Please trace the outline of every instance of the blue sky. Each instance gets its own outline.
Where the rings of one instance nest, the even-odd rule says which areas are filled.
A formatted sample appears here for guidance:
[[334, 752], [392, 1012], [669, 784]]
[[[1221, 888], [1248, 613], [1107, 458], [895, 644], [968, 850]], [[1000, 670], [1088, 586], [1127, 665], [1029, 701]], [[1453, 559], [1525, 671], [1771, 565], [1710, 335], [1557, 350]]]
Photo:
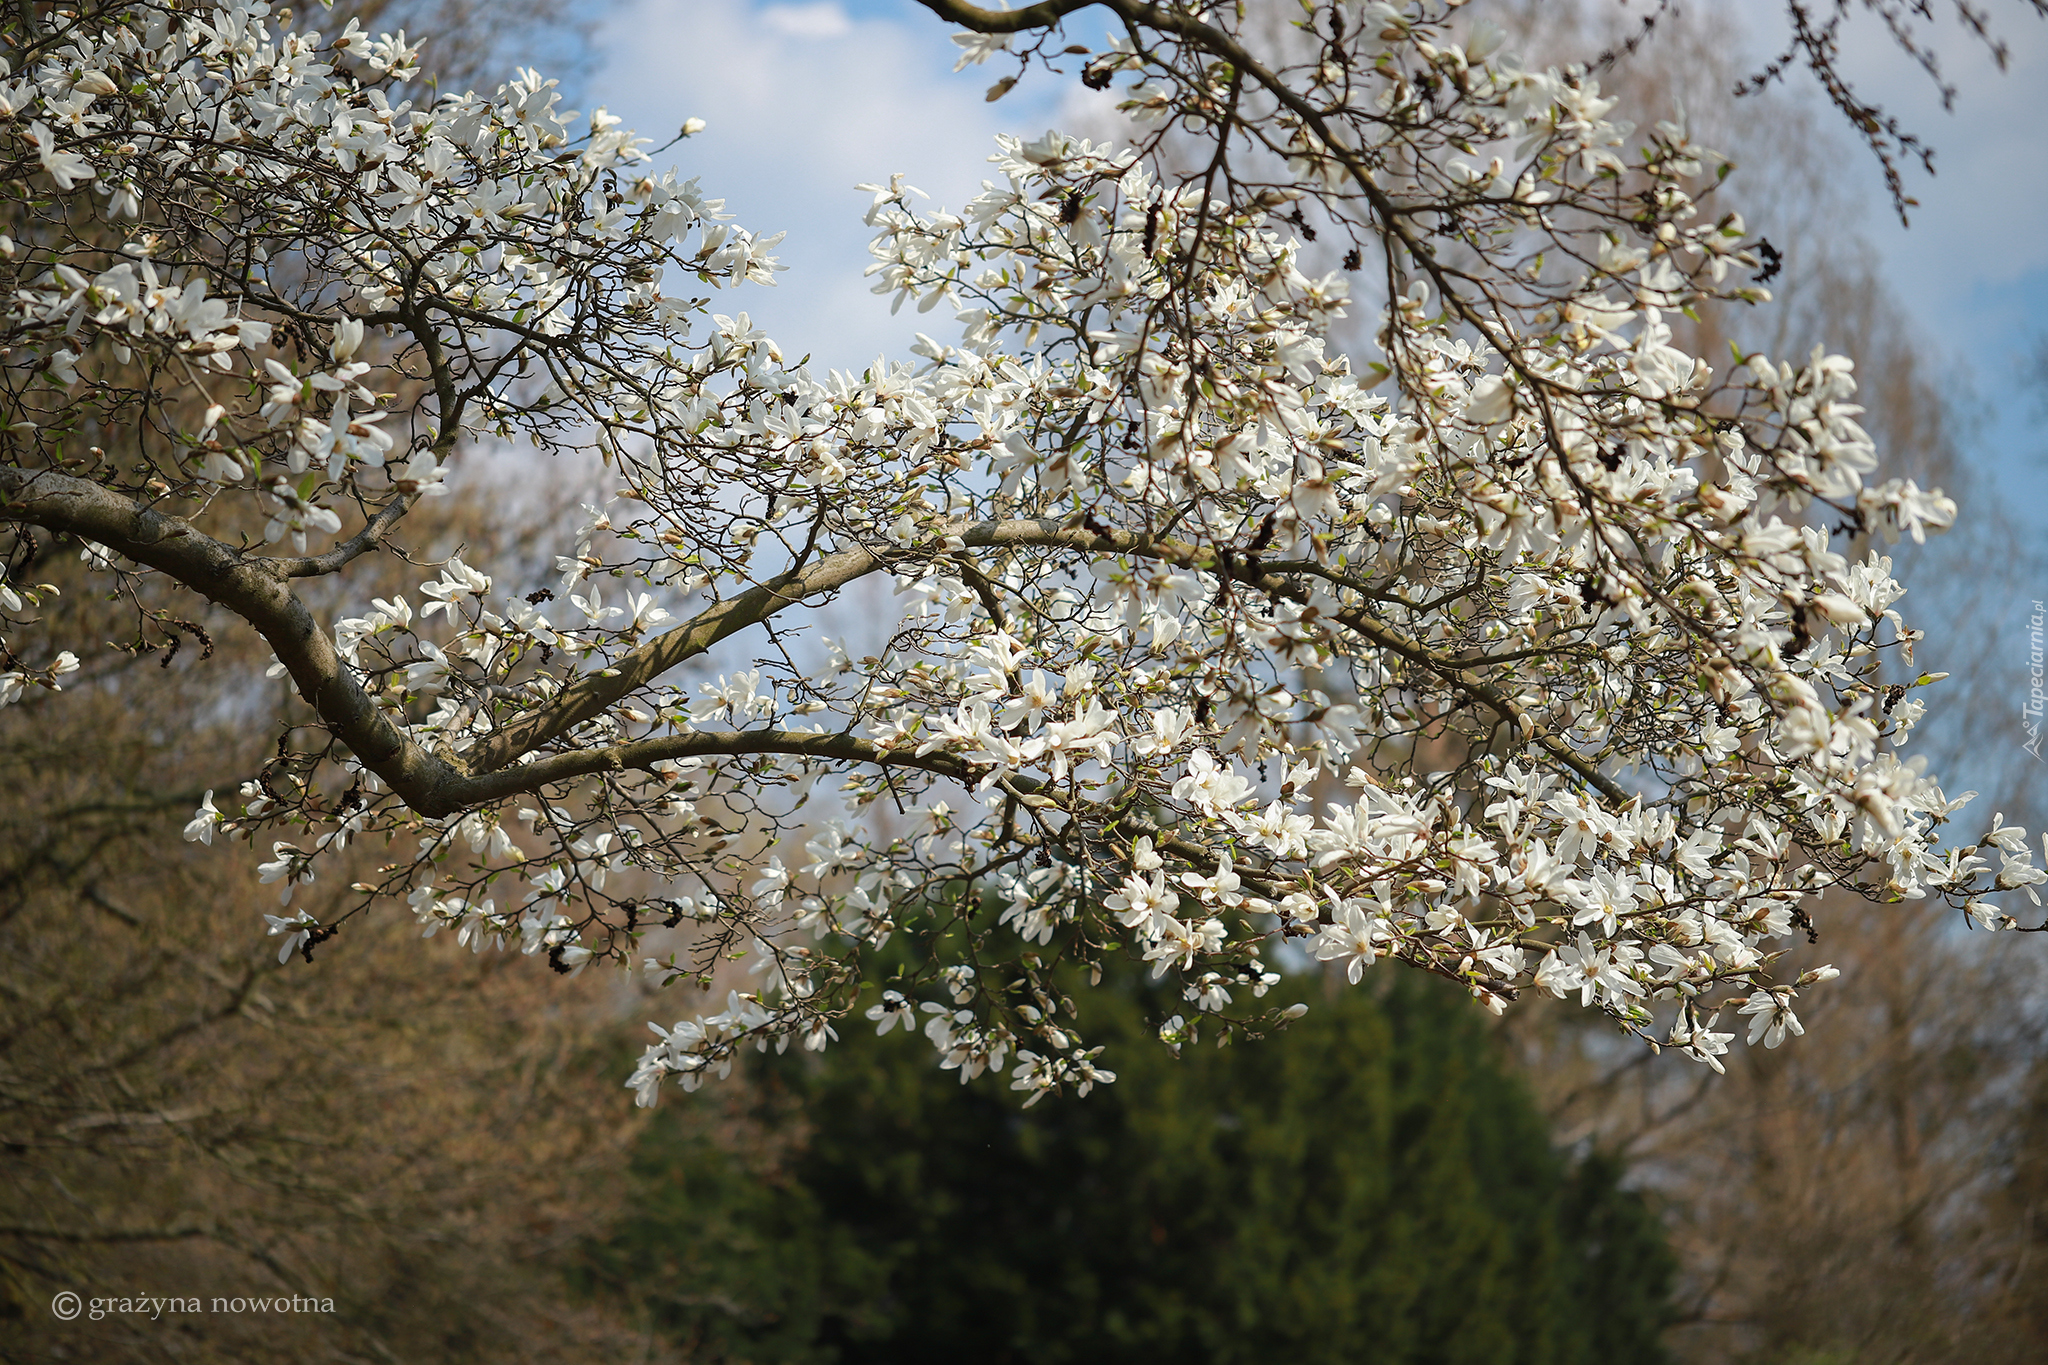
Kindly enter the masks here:
[[1935, 87], [1873, 26], [1858, 32], [1845, 53], [1871, 95], [1936, 148], [1936, 176], [1910, 176], [1909, 189], [1921, 202], [1908, 229], [1879, 209], [1872, 169], [1872, 214], [1860, 227], [1884, 255], [1887, 281], [1936, 346], [1953, 361], [1983, 407], [1973, 453], [2016, 513], [2027, 508], [2036, 527], [2048, 520], [2048, 441], [2040, 432], [2048, 391], [2015, 392], [2025, 356], [2048, 334], [2048, 25], [2023, 15], [2016, 4], [1992, 8], [1997, 33], [2011, 45], [2010, 67], [2001, 74], [1983, 49], [1945, 25], [1936, 38], [1946, 76], [1958, 91], [1953, 111], [1943, 110]]

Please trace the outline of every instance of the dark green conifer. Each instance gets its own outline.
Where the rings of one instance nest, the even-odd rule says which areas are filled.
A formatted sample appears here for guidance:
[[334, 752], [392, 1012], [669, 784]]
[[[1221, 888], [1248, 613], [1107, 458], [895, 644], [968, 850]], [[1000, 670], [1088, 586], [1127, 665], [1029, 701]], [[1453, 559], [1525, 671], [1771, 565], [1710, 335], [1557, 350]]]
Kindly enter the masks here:
[[657, 1122], [639, 1154], [642, 1210], [592, 1262], [598, 1278], [640, 1297], [659, 1325], [712, 1361], [1081, 1365], [1156, 1361], [1232, 1365], [1657, 1365], [1674, 1264], [1658, 1222], [1608, 1157], [1561, 1157], [1525, 1089], [1496, 1059], [1478, 1010], [1453, 992], [1389, 973], [1385, 991], [1307, 989], [1312, 1009], [1283, 1039], [1218, 1049], [1210, 1036], [1175, 1059], [1143, 1023], [1175, 1006], [1139, 986], [1092, 1001], [1090, 1042], [1109, 1042], [1118, 1082], [1084, 1099], [1053, 1098], [1027, 1111], [988, 1078], [963, 1087], [920, 1038], [849, 1038], [823, 1058], [788, 1056], [755, 1068], [741, 1140], [707, 1136], [724, 1098], [712, 1088]]

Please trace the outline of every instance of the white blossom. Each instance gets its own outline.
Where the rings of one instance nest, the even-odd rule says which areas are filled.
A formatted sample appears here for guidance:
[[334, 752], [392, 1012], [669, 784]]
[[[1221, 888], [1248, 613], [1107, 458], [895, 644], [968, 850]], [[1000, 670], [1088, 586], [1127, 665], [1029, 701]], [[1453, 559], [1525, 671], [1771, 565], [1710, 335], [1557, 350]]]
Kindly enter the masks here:
[[[1674, 120], [1623, 116], [1590, 69], [1530, 71], [1446, 4], [1309, 6], [1345, 63], [1303, 62], [1227, 8], [1084, 58], [1140, 129], [1127, 146], [1048, 132], [998, 138], [984, 190], [952, 209], [891, 178], [868, 183], [874, 291], [936, 315], [906, 355], [822, 374], [752, 320], [745, 291], [775, 282], [774, 246], [602, 110], [571, 119], [553, 82], [529, 70], [488, 91], [421, 93], [415, 40], [349, 28], [320, 38], [245, 0], [64, 11], [9, 85], [0, 181], [39, 236], [0, 248], [16, 413], [0, 493], [5, 520], [74, 534], [95, 571], [210, 595], [249, 617], [331, 741], [293, 745], [290, 769], [245, 786], [235, 832], [271, 841], [259, 875], [288, 898], [354, 838], [388, 840], [396, 859], [364, 898], [405, 897], [424, 929], [575, 972], [686, 920], [707, 956], [654, 959], [665, 982], [744, 956], [754, 988], [656, 1034], [630, 1082], [640, 1103], [728, 1072], [745, 1046], [826, 1048], [892, 934], [932, 949], [864, 1014], [885, 1033], [917, 1011], [941, 1064], [967, 1077], [1005, 1068], [1027, 1098], [1113, 1082], [1044, 962], [1138, 956], [1189, 1005], [1169, 1034], [1262, 1020], [1267, 941], [1296, 939], [1354, 983], [1381, 958], [1456, 979], [1491, 1009], [1533, 986], [1720, 1069], [1719, 1010], [1740, 1007], [1752, 1046], [1797, 1035], [1797, 994], [1826, 980], [1771, 975], [1782, 942], [1832, 894], [1943, 901], [1986, 928], [2010, 927], [2048, 873], [2002, 818], [1975, 844], [1925, 763], [1898, 754], [1946, 675], [1919, 672], [1891, 559], [1835, 550], [1818, 509], [1889, 537], [1936, 534], [1958, 515], [1945, 494], [1881, 474], [1846, 357], [1692, 357], [1671, 319], [1706, 303], [1759, 304], [1760, 238], [1712, 198], [1724, 167]], [[519, 443], [601, 468], [606, 495], [488, 570], [401, 532], [418, 499], [533, 476]], [[76, 462], [58, 432], [169, 424], [155, 466]], [[0, 705], [61, 686], [77, 656], [10, 637]], [[436, 562], [417, 615], [402, 597], [361, 606], [361, 564]], [[171, 206], [198, 203], [271, 254], [265, 269], [196, 239]], [[1276, 153], [1254, 182], [1237, 166], [1168, 139], [1251, 136]], [[1299, 230], [1312, 218], [1358, 250], [1351, 268], [1311, 278]], [[963, 66], [1012, 50], [1008, 35], [959, 34]], [[272, 916], [287, 956], [333, 930]], [[40, 588], [0, 584], [10, 634], [27, 609]], [[185, 837], [207, 843], [223, 821], [207, 796]], [[1209, 27], [1266, 59], [1240, 68]], [[1383, 301], [1350, 282], [1406, 280]]]

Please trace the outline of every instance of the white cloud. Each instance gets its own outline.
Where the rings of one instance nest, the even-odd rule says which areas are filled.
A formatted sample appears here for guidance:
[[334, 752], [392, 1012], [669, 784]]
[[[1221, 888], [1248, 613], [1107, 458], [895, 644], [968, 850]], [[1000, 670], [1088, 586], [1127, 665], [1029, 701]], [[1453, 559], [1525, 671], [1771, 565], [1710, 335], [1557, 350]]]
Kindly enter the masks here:
[[1047, 87], [1036, 102], [1024, 88], [996, 106], [983, 102], [986, 81], [950, 74], [955, 51], [946, 26], [929, 18], [852, 15], [838, 3], [763, 6], [744, 0], [638, 0], [619, 11], [601, 39], [606, 59], [592, 84], [595, 97], [644, 135], [658, 136], [694, 115], [708, 127], [672, 152], [684, 176], [700, 176], [707, 195], [722, 196], [740, 224], [759, 233], [789, 232], [777, 254], [788, 267], [773, 290], [750, 288], [718, 301], [721, 311], [747, 310], [792, 356], [810, 352], [819, 365], [860, 368], [881, 353], [903, 356], [915, 331], [946, 320], [888, 315], [888, 299], [873, 296], [864, 275], [870, 231], [860, 221], [870, 199], [853, 188], [859, 182], [885, 182], [896, 171], [932, 196], [932, 205], [958, 206], [979, 191], [996, 131], [1042, 131], [1056, 92]]
[[780, 34], [801, 39], [827, 39], [843, 37], [851, 31], [852, 23], [845, 11], [838, 4], [825, 0], [820, 3], [774, 6], [762, 11], [760, 17], [769, 28]]

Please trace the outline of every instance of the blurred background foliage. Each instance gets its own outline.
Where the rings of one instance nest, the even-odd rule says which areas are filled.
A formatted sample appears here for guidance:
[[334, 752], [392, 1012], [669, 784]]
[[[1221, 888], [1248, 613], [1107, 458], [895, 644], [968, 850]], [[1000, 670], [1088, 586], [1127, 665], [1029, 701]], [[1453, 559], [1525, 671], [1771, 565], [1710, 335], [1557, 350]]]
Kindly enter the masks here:
[[[1460, 999], [1390, 972], [1341, 991], [1305, 971], [1283, 984], [1313, 1007], [1282, 1039], [1172, 1054], [1146, 1036], [1183, 1003], [1153, 999], [1139, 978], [1100, 996], [1088, 1023], [1119, 1083], [1025, 1111], [993, 1080], [961, 1087], [922, 1043], [848, 1022], [831, 1054], [761, 1058], [729, 1082], [644, 1116], [620, 1088], [642, 1019], [675, 1017], [684, 1002], [415, 934], [403, 911], [351, 926], [307, 964], [279, 968], [248, 859], [178, 839], [202, 790], [231, 789], [292, 735], [274, 720], [289, 700], [258, 641], [207, 618], [212, 644], [152, 635], [129, 654], [91, 648], [65, 696], [31, 695], [0, 718], [0, 1360], [155, 1361], [1445, 1361], [1790, 1365], [2017, 1365], [2048, 1359], [2048, 1050], [2041, 944], [1969, 934], [1910, 906], [1833, 906], [1808, 957], [1846, 970], [1806, 1017], [1808, 1036], [1776, 1053], [1738, 1049], [1725, 1079], [1649, 1054], [1568, 1008], [1534, 1002], [1494, 1022]], [[1767, 315], [1698, 320], [1702, 354], [1733, 336], [1794, 356], [1824, 338], [1852, 349], [1887, 460], [1961, 496], [1959, 531], [1904, 556], [1948, 715], [1915, 741], [1982, 804], [2038, 830], [2046, 814], [2037, 768], [1998, 734], [2010, 707], [1986, 658], [2037, 551], [1958, 454], [1975, 413], [1967, 386], [1919, 344], [1855, 233], [1857, 161], [1796, 101], [1775, 96], [1702, 135], [1738, 155], [1744, 208], [1786, 254], [1779, 305]], [[590, 8], [541, 0], [366, 2], [334, 10], [434, 34], [442, 88], [493, 79], [517, 57], [575, 74], [591, 67]], [[1634, 100], [1717, 116], [1744, 49], [1726, 11], [1684, 9], [1604, 81]], [[468, 480], [408, 532], [423, 563], [467, 547], [491, 562], [544, 562], [546, 522], [584, 486], [562, 474], [517, 504]], [[333, 1315], [52, 1319], [51, 1295], [310, 1295], [335, 1300]], [[102, 601], [71, 544], [52, 543], [9, 574], [62, 585], [50, 624], [70, 641], [136, 643], [134, 603]], [[1486, 0], [1533, 56], [1599, 46], [1622, 32], [1608, 7], [1554, 0]]]
[[[640, 1355], [644, 1337], [568, 1299], [560, 1260], [626, 1206], [619, 1176], [636, 1124], [617, 1079], [619, 1007], [607, 981], [559, 981], [527, 959], [420, 942], [407, 914], [356, 923], [308, 964], [280, 965], [258, 911], [275, 908], [275, 888], [256, 885], [248, 857], [183, 842], [179, 833], [205, 786], [228, 785], [293, 737], [273, 722], [285, 684], [263, 677], [268, 654], [244, 635], [222, 634], [210, 660], [190, 641], [177, 654], [96, 650], [66, 695], [28, 697], [0, 720], [0, 1314], [0, 1359], [547, 1361]], [[86, 1295], [300, 1295], [334, 1300], [334, 1316], [220, 1316], [54, 1321], [49, 1298], [64, 1287]], [[35, 576], [65, 589], [49, 615], [73, 639], [122, 641], [135, 633], [131, 604], [100, 600], [69, 545], [46, 545]], [[429, 533], [459, 544], [489, 533], [476, 508], [454, 508]], [[315, 913], [332, 916], [347, 877], [301, 889]], [[382, 849], [354, 850], [365, 872]]]

